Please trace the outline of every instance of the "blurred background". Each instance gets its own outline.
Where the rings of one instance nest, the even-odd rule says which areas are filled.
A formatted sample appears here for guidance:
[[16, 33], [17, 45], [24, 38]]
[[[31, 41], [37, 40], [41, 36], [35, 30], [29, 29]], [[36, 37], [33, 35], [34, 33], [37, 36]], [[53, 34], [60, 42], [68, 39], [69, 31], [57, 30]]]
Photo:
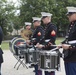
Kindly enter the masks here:
[[8, 40], [10, 40], [14, 37], [16, 36], [20, 36], [20, 32], [23, 27], [24, 27], [24, 23], [25, 21], [32, 22], [32, 17], [36, 16], [41, 17], [40, 12], [49, 12], [53, 14], [52, 18], [52, 22], [56, 24], [57, 28], [57, 36], [59, 40], [56, 42], [59, 43], [64, 39], [67, 29], [68, 24], [69, 24], [66, 14], [67, 10], [66, 9], [67, 6], [76, 6], [76, 0], [0, 0], [0, 26], [2, 27], [4, 35], [4, 39], [2, 40], [4, 40], [2, 46], [3, 49], [9, 49], [7, 48], [8, 46]]

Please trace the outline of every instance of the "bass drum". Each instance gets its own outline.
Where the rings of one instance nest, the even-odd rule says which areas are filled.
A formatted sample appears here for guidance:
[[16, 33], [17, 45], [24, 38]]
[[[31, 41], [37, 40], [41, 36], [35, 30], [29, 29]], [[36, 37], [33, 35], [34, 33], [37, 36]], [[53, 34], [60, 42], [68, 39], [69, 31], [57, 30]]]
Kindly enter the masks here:
[[9, 47], [10, 51], [14, 54], [16, 54], [16, 50], [15, 46], [17, 46], [23, 42], [27, 42], [22, 38], [20, 38], [16, 37], [12, 39], [9, 43]]

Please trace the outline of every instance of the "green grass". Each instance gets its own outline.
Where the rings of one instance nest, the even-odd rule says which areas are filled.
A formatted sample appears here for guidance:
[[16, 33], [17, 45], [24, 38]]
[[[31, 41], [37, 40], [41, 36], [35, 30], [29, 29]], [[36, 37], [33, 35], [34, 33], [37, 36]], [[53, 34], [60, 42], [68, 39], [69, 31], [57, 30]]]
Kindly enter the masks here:
[[61, 43], [65, 38], [58, 38], [57, 37], [56, 42], [57, 45]]
[[[9, 50], [9, 42], [4, 42], [4, 40], [1, 46], [3, 50]], [[56, 42], [57, 45], [61, 43], [64, 39], [65, 38], [58, 38], [57, 37]]]
[[3, 41], [1, 46], [2, 50], [9, 50], [9, 42], [5, 42]]

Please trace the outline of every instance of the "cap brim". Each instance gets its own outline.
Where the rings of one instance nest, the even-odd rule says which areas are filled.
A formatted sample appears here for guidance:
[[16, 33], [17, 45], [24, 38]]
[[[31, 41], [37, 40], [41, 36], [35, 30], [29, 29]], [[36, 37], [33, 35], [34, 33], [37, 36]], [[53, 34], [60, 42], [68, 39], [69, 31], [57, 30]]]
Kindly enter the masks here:
[[33, 23], [39, 21], [37, 22], [41, 22], [38, 20], [34, 20]]
[[76, 13], [76, 12], [67, 12], [66, 15], [71, 15]]
[[30, 25], [24, 25], [27, 26], [32, 26]]
[[49, 16], [44, 16], [40, 19], [43, 19]]

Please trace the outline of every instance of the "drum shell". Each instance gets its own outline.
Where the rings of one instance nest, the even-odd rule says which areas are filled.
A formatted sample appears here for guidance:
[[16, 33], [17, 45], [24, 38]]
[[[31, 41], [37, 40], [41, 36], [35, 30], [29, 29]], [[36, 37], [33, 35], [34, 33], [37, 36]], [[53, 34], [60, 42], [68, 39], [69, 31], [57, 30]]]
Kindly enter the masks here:
[[34, 50], [30, 51], [27, 52], [29, 53], [25, 53], [25, 57], [26, 63], [33, 63], [33, 64], [38, 62], [39, 54], [39, 52]]
[[45, 69], [50, 70], [48, 69], [53, 70], [59, 70], [60, 66], [60, 55], [59, 57], [58, 53], [54, 53], [54, 54], [46, 52], [40, 52], [39, 55], [39, 67], [40, 69], [44, 69], [47, 70]]

